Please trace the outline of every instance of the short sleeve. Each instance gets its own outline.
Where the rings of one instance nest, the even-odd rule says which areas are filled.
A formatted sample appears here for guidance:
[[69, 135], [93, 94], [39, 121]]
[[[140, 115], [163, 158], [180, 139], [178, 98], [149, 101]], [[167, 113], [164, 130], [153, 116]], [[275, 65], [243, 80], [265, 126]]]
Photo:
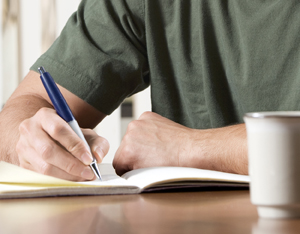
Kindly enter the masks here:
[[30, 69], [37, 71], [38, 66], [44, 66], [46, 70], [50, 72], [56, 82], [70, 91], [105, 114], [109, 114], [120, 105], [123, 100], [127, 97], [146, 88], [149, 84], [149, 71], [147, 58], [144, 22], [144, 10], [143, 1], [99, 0], [83, 0], [79, 6], [77, 11], [71, 16], [61, 34], [53, 44], [33, 65]]

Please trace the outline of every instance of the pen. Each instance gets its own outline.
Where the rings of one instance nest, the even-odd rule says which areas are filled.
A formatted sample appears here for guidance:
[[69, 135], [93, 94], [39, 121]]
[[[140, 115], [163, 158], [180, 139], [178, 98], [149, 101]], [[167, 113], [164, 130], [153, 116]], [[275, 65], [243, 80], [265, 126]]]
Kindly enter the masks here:
[[[67, 103], [59, 89], [53, 79], [49, 72], [45, 72], [47, 71], [42, 66], [38, 68], [38, 69], [40, 73], [40, 77], [44, 86], [53, 105], [58, 115], [65, 120], [74, 131], [85, 143], [88, 147], [90, 150], [90, 148], [80, 128], [69, 107]], [[90, 166], [97, 178], [101, 180], [101, 175], [95, 158], [92, 153], [93, 159], [93, 160]]]

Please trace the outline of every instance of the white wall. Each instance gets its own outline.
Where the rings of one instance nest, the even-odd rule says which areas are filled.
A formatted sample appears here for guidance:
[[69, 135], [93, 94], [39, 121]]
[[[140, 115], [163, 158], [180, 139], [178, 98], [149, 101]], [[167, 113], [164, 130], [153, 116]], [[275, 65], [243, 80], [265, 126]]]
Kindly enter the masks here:
[[57, 22], [57, 34], [58, 36], [65, 25], [68, 19], [77, 9], [80, 2], [80, 0], [56, 0]]
[[148, 87], [147, 89], [141, 92], [134, 95], [133, 98], [133, 115], [134, 119], [138, 119], [143, 112], [147, 111], [151, 111], [151, 99], [150, 88]]
[[104, 119], [95, 129], [96, 133], [109, 141], [110, 145], [110, 149], [108, 153], [105, 157], [103, 161], [105, 163], [111, 163], [113, 160], [115, 153], [117, 150], [120, 144], [121, 140], [121, 117], [120, 108], [118, 108], [109, 116]]
[[[20, 23], [21, 33], [20, 37], [21, 53], [21, 76], [24, 77], [28, 72], [30, 67], [43, 52], [42, 43], [42, 27], [41, 23], [42, 13], [42, 4], [46, 0], [20, 0]], [[49, 19], [55, 21], [56, 21], [56, 35], [53, 40], [58, 36], [66, 23], [71, 14], [77, 10], [80, 0], [56, 0], [55, 3], [56, 8], [56, 12], [55, 16], [58, 18]]]
[[17, 21], [18, 9], [16, 1], [12, 2], [9, 9], [7, 6], [3, 5], [6, 2], [2, 1], [1, 2], [2, 9], [0, 14], [3, 14], [2, 10], [5, 10], [5, 20], [3, 23], [2, 20], [3, 18], [1, 16], [1, 39], [2, 43], [1, 50], [2, 50], [1, 55], [1, 74], [2, 78], [1, 83], [2, 88], [1, 91], [1, 100], [2, 98], [1, 105], [6, 101], [13, 91], [18, 84], [18, 75], [19, 71], [18, 56], [18, 23]]
[[21, 62], [20, 66], [21, 72], [21, 78], [23, 78], [28, 72], [31, 66], [41, 54], [42, 43], [41, 38], [41, 9], [40, 0], [20, 0], [20, 32]]

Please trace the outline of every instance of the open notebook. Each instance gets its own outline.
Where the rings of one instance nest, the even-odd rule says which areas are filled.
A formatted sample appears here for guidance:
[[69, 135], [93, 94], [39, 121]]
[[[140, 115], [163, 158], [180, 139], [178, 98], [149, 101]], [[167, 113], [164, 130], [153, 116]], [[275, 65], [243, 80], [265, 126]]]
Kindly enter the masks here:
[[108, 164], [99, 164], [99, 168], [103, 177], [103, 181], [98, 180], [86, 182], [73, 182], [43, 175], [2, 161], [0, 164], [0, 198], [16, 198], [37, 197], [60, 196], [94, 195], [123, 194], [136, 194], [144, 192], [159, 191], [177, 188], [216, 187], [229, 187], [233, 188], [248, 187], [250, 181], [248, 176], [192, 168], [178, 167], [156, 167], [139, 169], [128, 172], [120, 177], [116, 175], [112, 165]]

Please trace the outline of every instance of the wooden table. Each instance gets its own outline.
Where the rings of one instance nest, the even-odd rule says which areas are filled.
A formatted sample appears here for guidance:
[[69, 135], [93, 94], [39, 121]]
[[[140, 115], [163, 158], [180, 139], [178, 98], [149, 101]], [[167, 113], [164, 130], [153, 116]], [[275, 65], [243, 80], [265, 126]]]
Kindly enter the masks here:
[[251, 204], [249, 198], [249, 191], [245, 190], [238, 191], [205, 191], [191, 192], [157, 193], [134, 195], [67, 197], [23, 199], [0, 200], [0, 234], [23, 233], [55, 234], [62, 233], [66, 234], [105, 233], [151, 233], [155, 234], [164, 233], [188, 233], [243, 234], [249, 233], [256, 234], [273, 234], [300, 233], [300, 219], [288, 220], [274, 220], [258, 219], [256, 207]]

